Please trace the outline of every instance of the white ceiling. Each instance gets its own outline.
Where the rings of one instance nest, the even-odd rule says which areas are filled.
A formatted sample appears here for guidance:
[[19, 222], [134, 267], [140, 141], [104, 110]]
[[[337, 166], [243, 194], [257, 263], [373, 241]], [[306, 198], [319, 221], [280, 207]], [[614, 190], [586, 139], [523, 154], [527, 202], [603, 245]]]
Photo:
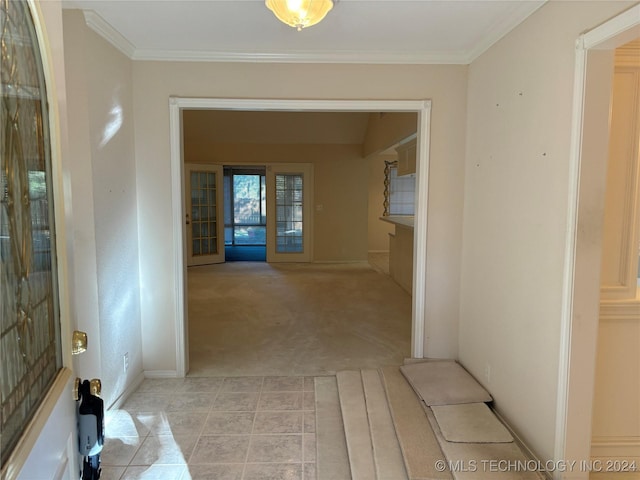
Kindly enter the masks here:
[[339, 0], [321, 23], [300, 32], [279, 22], [260, 0], [63, 0], [63, 8], [82, 8], [88, 25], [133, 59], [185, 60], [384, 63], [442, 63], [465, 64], [469, 63], [541, 6], [544, 0]]

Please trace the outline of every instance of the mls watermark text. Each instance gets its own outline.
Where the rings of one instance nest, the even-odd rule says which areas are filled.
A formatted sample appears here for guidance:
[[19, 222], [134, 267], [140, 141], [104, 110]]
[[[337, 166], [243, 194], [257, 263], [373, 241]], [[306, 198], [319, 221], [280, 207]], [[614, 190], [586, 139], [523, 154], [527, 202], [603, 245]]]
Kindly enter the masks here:
[[472, 460], [463, 460], [451, 461], [439, 460], [435, 462], [435, 469], [441, 472], [447, 470], [454, 472], [574, 472], [639, 472], [640, 468], [635, 461], [617, 460], [548, 461], [528, 460], [500, 460], [496, 459]]

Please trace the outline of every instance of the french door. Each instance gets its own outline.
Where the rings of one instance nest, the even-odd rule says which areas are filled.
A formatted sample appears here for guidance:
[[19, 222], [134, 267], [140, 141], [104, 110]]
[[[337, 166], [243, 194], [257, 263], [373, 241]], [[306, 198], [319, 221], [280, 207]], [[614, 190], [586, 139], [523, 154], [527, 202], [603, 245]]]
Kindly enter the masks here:
[[205, 165], [185, 164], [186, 205], [185, 218], [187, 243], [187, 266], [221, 263], [225, 261], [224, 244], [223, 191], [223, 169], [221, 165]]
[[[275, 263], [290, 262], [312, 262], [312, 222], [311, 207], [313, 196], [312, 164], [300, 164], [272, 164], [266, 167], [266, 230], [267, 262]], [[185, 217], [187, 242], [187, 265], [190, 266], [225, 262], [225, 239], [223, 171], [223, 165], [203, 165], [185, 164], [186, 202]]]
[[267, 168], [267, 261], [271, 263], [280, 262], [312, 262], [312, 209], [313, 193], [312, 164], [304, 164], [271, 164]]

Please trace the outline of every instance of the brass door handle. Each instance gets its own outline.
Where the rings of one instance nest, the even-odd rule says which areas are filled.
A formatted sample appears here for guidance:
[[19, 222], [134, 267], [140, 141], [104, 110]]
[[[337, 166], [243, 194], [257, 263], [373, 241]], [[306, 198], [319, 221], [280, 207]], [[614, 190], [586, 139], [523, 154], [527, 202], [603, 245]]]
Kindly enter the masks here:
[[[90, 382], [90, 394], [100, 397], [101, 395], [101, 389], [102, 387], [100, 379], [91, 379]], [[74, 401], [80, 400], [80, 386], [82, 382], [80, 378], [76, 378], [75, 380], [72, 394]]]
[[77, 355], [82, 353], [86, 351], [87, 347], [87, 334], [84, 332], [75, 330], [73, 333], [72, 340], [72, 354]]

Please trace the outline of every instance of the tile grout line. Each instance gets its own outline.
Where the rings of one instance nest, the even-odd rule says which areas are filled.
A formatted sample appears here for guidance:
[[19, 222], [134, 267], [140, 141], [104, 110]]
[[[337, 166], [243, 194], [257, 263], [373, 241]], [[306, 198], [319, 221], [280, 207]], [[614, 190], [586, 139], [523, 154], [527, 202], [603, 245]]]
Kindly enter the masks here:
[[[304, 404], [306, 391], [304, 387], [305, 387], [305, 379], [303, 378], [303, 395], [302, 399], [303, 405], [302, 404], [303, 411], [302, 422], [303, 420], [302, 429], [302, 457], [301, 474], [302, 480], [307, 480], [306, 477], [305, 465], [306, 461], [306, 436], [307, 434], [305, 420], [306, 417], [304, 408], [306, 405]], [[314, 414], [315, 412], [315, 380], [314, 383], [314, 391], [313, 389], [314, 397]], [[315, 441], [314, 444], [315, 447]]]
[[248, 460], [251, 447], [252, 443], [252, 438], [254, 434], [255, 425], [257, 416], [258, 409], [262, 395], [263, 390], [264, 386], [265, 378], [263, 375], [261, 378], [261, 383], [260, 387], [253, 417], [252, 427], [249, 436], [249, 442], [247, 447], [247, 451], [245, 456], [245, 460], [243, 465], [242, 470], [241, 478], [244, 479], [247, 467]]
[[213, 410], [213, 406], [219, 395], [222, 390], [222, 386], [224, 382], [224, 377], [222, 377], [222, 380], [217, 388], [213, 399], [210, 405], [208, 410], [207, 415], [200, 429], [198, 434], [193, 448], [190, 454], [188, 459], [186, 460], [187, 470], [192, 458], [196, 451], [196, 447], [197, 447], [203, 435], [205, 425], [210, 415]]

